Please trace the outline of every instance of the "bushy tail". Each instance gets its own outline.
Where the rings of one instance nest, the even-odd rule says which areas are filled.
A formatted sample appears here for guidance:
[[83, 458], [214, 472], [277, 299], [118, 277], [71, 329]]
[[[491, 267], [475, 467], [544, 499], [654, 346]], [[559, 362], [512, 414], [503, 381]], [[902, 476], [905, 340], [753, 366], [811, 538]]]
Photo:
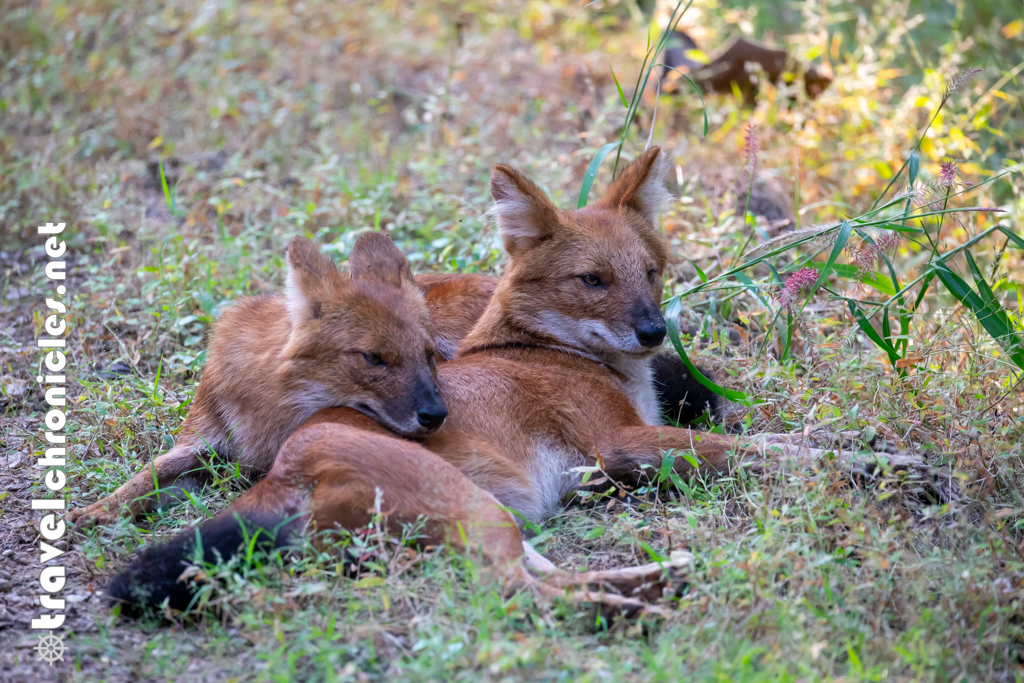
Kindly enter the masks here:
[[[698, 382], [689, 372], [680, 357], [672, 352], [656, 354], [651, 363], [655, 388], [662, 414], [682, 424], [696, 421], [707, 409], [715, 420], [721, 420], [721, 401], [720, 397]], [[706, 370], [698, 368], [707, 377], [712, 377]]]
[[260, 549], [269, 550], [287, 545], [290, 535], [284, 514], [264, 512], [248, 512], [243, 515], [232, 509], [228, 509], [195, 529], [181, 533], [166, 544], [148, 548], [136, 557], [129, 566], [115, 577], [107, 588], [107, 595], [113, 604], [122, 604], [122, 614], [138, 615], [145, 606], [158, 606], [167, 598], [170, 608], [182, 611], [188, 608], [192, 599], [191, 582], [177, 580], [196, 555], [197, 540], [201, 543], [203, 562], [212, 564], [235, 556], [244, 544], [255, 539]]

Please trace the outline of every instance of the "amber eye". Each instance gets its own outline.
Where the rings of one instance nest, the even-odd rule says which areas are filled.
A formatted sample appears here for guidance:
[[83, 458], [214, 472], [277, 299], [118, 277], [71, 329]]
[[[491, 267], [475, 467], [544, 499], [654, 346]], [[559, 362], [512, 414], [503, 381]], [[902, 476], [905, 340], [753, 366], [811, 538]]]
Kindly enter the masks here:
[[374, 366], [381, 366], [386, 367], [386, 363], [381, 357], [376, 354], [372, 353], [363, 353], [363, 356], [367, 363]]
[[651, 284], [655, 283], [658, 273], [657, 269], [650, 269], [647, 274], [648, 279]]
[[596, 287], [600, 285], [601, 281], [599, 277], [592, 273], [588, 273], [580, 277], [583, 283], [590, 287]]

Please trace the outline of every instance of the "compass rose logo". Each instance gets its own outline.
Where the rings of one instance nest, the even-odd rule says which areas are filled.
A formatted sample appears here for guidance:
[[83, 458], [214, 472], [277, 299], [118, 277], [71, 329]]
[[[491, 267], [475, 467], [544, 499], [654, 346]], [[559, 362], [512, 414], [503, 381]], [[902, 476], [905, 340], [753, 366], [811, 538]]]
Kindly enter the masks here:
[[39, 660], [46, 661], [52, 667], [54, 662], [59, 660], [63, 662], [63, 655], [65, 648], [61, 636], [54, 635], [51, 630], [48, 635], [41, 635], [39, 643], [35, 648], [39, 656]]

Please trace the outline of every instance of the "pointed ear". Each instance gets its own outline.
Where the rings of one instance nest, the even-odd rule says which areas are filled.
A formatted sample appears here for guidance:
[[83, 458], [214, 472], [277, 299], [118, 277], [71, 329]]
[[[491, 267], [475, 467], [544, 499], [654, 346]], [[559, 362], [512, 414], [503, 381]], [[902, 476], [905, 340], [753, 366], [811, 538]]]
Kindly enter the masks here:
[[626, 207], [638, 211], [654, 225], [658, 225], [660, 213], [672, 198], [665, 186], [664, 181], [670, 162], [669, 156], [658, 147], [652, 147], [624, 169], [612, 183], [598, 204], [606, 208]]
[[309, 240], [303, 237], [296, 237], [290, 243], [287, 250], [288, 273], [286, 287], [286, 293], [288, 313], [293, 325], [298, 325], [310, 319], [320, 317], [321, 305], [333, 296], [337, 287], [342, 286], [342, 277], [334, 263], [327, 257]]
[[490, 183], [492, 196], [496, 203], [487, 214], [497, 222], [499, 235], [506, 251], [511, 255], [529, 250], [550, 236], [559, 223], [558, 210], [541, 189], [519, 172], [505, 165], [498, 165], [492, 170]]
[[349, 274], [355, 280], [365, 280], [374, 279], [395, 287], [402, 288], [403, 284], [416, 286], [408, 261], [388, 236], [380, 232], [367, 232], [359, 237], [349, 256]]

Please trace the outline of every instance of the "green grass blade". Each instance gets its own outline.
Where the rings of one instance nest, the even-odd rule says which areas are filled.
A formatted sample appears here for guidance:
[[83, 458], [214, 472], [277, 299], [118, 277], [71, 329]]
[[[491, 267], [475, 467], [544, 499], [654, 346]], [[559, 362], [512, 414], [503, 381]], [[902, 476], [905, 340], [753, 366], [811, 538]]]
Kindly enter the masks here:
[[[1019, 346], [1020, 342], [1016, 329], [1009, 316], [999, 302], [990, 286], [985, 279], [975, 261], [971, 252], [967, 250], [965, 254], [976, 283], [979, 295], [985, 306], [985, 310], [993, 316], [1007, 331], [1006, 340], [1012, 346]], [[1023, 346], [1020, 350], [1024, 350]]]
[[[894, 288], [892, 280], [887, 276], [876, 273], [873, 280], [869, 273], [862, 276], [858, 276], [858, 267], [851, 264], [834, 264], [831, 271], [840, 277], [846, 279], [858, 281], [873, 288], [885, 296], [892, 297], [897, 293], [897, 289]], [[825, 263], [816, 261], [809, 261], [806, 265], [819, 271], [824, 268]]]
[[700, 268], [698, 264], [691, 259], [684, 257], [695, 269], [699, 277], [703, 283], [707, 283], [707, 277], [704, 271]]
[[[883, 223], [875, 227], [877, 227], [902, 233], [908, 233], [919, 234], [924, 233], [924, 229], [903, 225], [897, 224]], [[915, 216], [908, 216], [908, 218], [915, 218]]]
[[[907, 347], [910, 321], [910, 316], [906, 308], [905, 301], [902, 295], [894, 293], [897, 305], [897, 312], [899, 316], [900, 324], [900, 337], [895, 346], [899, 351], [902, 346], [902, 351], [901, 356], [905, 356]], [[884, 253], [880, 255], [890, 274], [894, 288], [898, 291], [902, 289], [898, 276], [890, 259]], [[888, 312], [883, 310], [883, 315], [888, 316]]]
[[709, 122], [707, 114], [705, 100], [704, 102], [702, 92], [699, 87], [690, 77], [678, 70], [665, 64], [660, 64], [658, 65], [675, 72], [688, 81], [698, 96], [701, 102], [703, 121], [703, 135], [706, 136], [709, 129]]
[[629, 104], [625, 97], [624, 92], [614, 72], [614, 69], [609, 65], [610, 70], [619, 95], [624, 108], [629, 109]]
[[159, 167], [162, 190], [167, 204], [172, 216], [176, 216], [176, 209], [174, 200], [169, 189], [165, 174], [162, 158], [159, 162]]
[[[975, 292], [966, 282], [947, 267], [945, 263], [936, 263], [933, 267], [939, 279], [959, 301], [970, 309], [993, 339], [1003, 347], [1014, 363], [1024, 370], [1024, 351], [1021, 347], [1019, 338], [993, 295], [992, 304], [998, 308], [990, 309], [981, 295]], [[987, 292], [991, 293], [986, 284]], [[1001, 315], [996, 315], [996, 309]]]
[[719, 385], [706, 377], [696, 368], [690, 360], [681, 342], [676, 319], [681, 311], [681, 299], [677, 296], [670, 301], [665, 313], [666, 325], [669, 337], [676, 351], [693, 378], [714, 393], [733, 401], [739, 402], [748, 406], [752, 404], [752, 400], [744, 392], [728, 389]]
[[916, 312], [920, 306], [934, 277], [934, 271], [928, 273], [923, 282], [920, 290], [915, 300], [913, 311]]
[[622, 141], [617, 141], [606, 144], [601, 148], [588, 167], [583, 180], [577, 205], [578, 210], [586, 206], [591, 189], [597, 173], [604, 160], [613, 148], [619, 147]]
[[1003, 226], [998, 226], [1001, 232], [1003, 232], [1018, 248], [1024, 249], [1024, 238], [1023, 238], [1012, 231], [1008, 228]]
[[684, 77], [691, 85], [697, 94], [701, 102], [703, 119], [703, 134], [705, 137], [708, 133], [709, 127], [709, 122], [707, 114], [706, 107], [701, 90], [693, 80], [684, 74]]
[[766, 298], [761, 293], [759, 289], [745, 273], [738, 273], [736, 276], [737, 280], [741, 282], [745, 287], [749, 291], [760, 301], [760, 303], [770, 310], [771, 306]]
[[900, 359], [899, 355], [889, 342], [882, 338], [878, 333], [871, 325], [854, 301], [850, 299], [846, 299], [852, 314], [859, 328], [881, 349], [887, 354], [891, 363], [895, 366], [896, 362]]
[[845, 247], [852, 232], [853, 226], [849, 221], [843, 221], [831, 251], [824, 265], [820, 270], [818, 278], [811, 290], [811, 297], [825, 279], [831, 272], [838, 257]]
[[[651, 73], [655, 65], [657, 56], [663, 51], [679, 22], [694, 0], [689, 0], [683, 8], [683, 0], [679, 0], [672, 13], [667, 24], [655, 46], [648, 52], [641, 67], [636, 89], [634, 91], [624, 122], [620, 138], [620, 142], [624, 144], [635, 116]], [[618, 150], [613, 168], [613, 178], [616, 174], [621, 157], [623, 146], [620, 146]]]

